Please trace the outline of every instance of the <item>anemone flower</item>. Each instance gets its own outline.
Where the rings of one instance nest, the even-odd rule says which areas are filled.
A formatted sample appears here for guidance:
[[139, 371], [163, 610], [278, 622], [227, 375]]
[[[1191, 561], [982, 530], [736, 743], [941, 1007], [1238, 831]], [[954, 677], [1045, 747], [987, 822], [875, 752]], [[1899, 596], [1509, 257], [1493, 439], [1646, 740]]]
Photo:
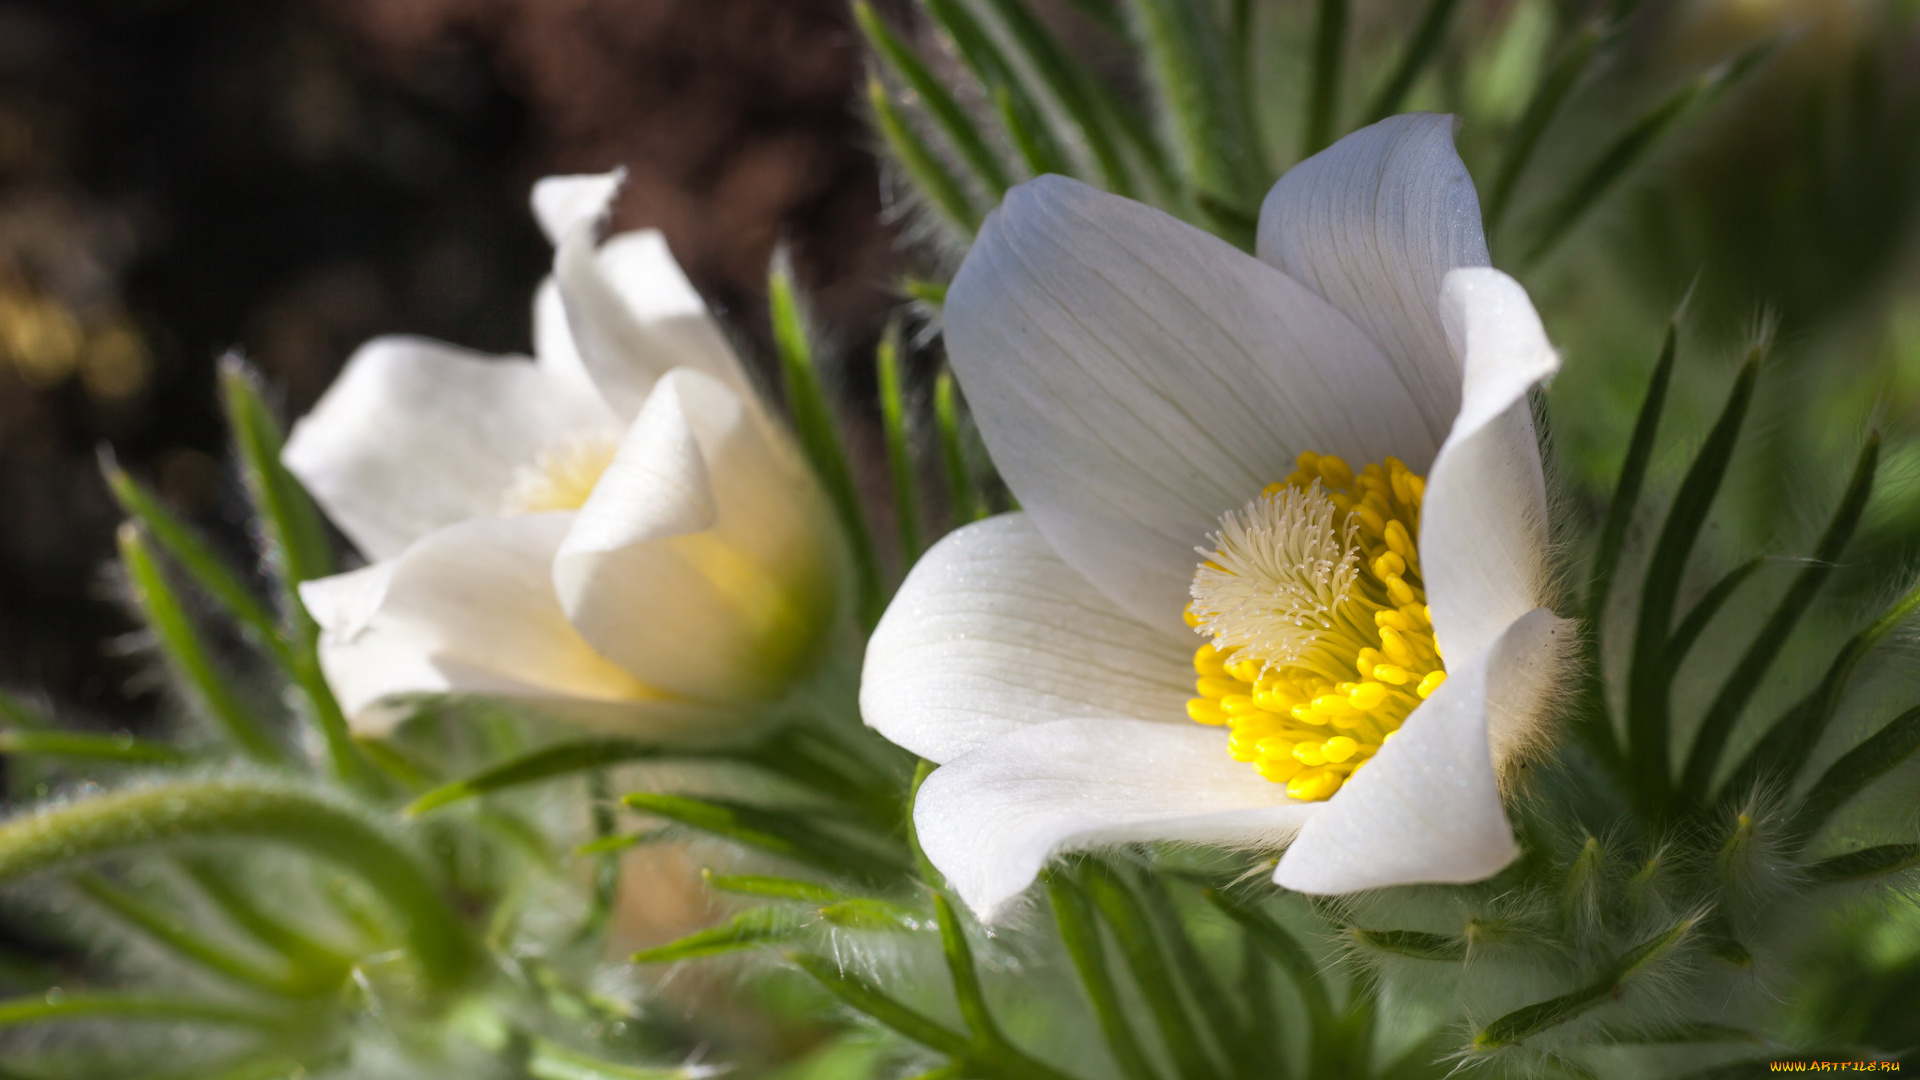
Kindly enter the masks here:
[[863, 674], [862, 714], [884, 736], [940, 765], [922, 787], [914, 818], [926, 853], [974, 910], [992, 920], [1058, 852], [1153, 839], [1279, 849], [1278, 884], [1325, 895], [1402, 883], [1479, 881], [1518, 853], [1502, 804], [1502, 777], [1540, 737], [1571, 632], [1547, 607], [1545, 484], [1526, 394], [1559, 365], [1524, 289], [1489, 263], [1475, 194], [1443, 116], [1406, 114], [1357, 132], [1282, 176], [1261, 207], [1255, 258], [1154, 209], [1051, 175], [1015, 188], [984, 227], [951, 287], [944, 313], [950, 360], [999, 471], [1023, 508], [953, 532], [916, 564], [870, 641]]
[[543, 179], [533, 190], [533, 207], [555, 250], [554, 271], [535, 299], [536, 357], [489, 357], [415, 337], [381, 337], [361, 347], [311, 413], [297, 423], [282, 458], [371, 565], [302, 586], [302, 597], [321, 628], [320, 663], [359, 733], [383, 733], [404, 713], [391, 706], [410, 694], [445, 693], [515, 698], [557, 713], [627, 731], [702, 730], [764, 710], [812, 671], [842, 605], [840, 542], [820, 493], [788, 433], [763, 409], [737, 357], [656, 231], [630, 232], [597, 242], [620, 176]]

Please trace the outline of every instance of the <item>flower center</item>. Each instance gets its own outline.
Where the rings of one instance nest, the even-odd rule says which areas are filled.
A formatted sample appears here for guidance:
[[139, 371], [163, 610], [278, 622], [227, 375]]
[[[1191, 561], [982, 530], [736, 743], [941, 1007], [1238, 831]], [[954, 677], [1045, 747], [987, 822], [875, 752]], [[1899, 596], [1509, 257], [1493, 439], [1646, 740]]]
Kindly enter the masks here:
[[1341, 458], [1306, 452], [1292, 475], [1268, 487], [1241, 510], [1225, 513], [1194, 576], [1186, 622], [1211, 640], [1194, 653], [1198, 695], [1187, 703], [1189, 716], [1199, 723], [1230, 727], [1229, 752], [1301, 800], [1326, 800], [1391, 737], [1410, 714], [1446, 677], [1428, 612], [1416, 545], [1424, 481], [1394, 457], [1356, 472]]
[[541, 451], [533, 464], [518, 468], [503, 499], [504, 511], [509, 514], [578, 510], [584, 505], [602, 475], [610, 465], [618, 448], [617, 440], [605, 434], [579, 435], [557, 446]]

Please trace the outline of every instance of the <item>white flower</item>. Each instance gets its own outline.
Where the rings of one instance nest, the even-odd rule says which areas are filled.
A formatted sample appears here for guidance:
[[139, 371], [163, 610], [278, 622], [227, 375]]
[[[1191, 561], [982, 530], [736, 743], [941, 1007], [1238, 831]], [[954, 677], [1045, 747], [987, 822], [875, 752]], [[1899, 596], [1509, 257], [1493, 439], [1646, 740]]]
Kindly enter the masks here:
[[1474, 188], [1452, 145], [1450, 117], [1407, 114], [1357, 132], [1283, 176], [1262, 206], [1256, 258], [1150, 208], [1053, 176], [1016, 187], [985, 227], [952, 286], [944, 313], [950, 357], [993, 458], [1024, 510], [960, 529], [922, 557], [885, 615], [866, 653], [861, 705], [868, 724], [940, 766], [921, 789], [915, 820], [926, 853], [982, 918], [993, 918], [1058, 851], [1154, 839], [1287, 848], [1275, 879], [1293, 890], [1330, 894], [1401, 883], [1478, 881], [1518, 853], [1500, 798], [1500, 771], [1539, 730], [1572, 631], [1547, 609], [1545, 489], [1526, 393], [1559, 365], [1523, 288], [1488, 264]]
[[427, 340], [383, 337], [360, 348], [316, 408], [293, 428], [283, 459], [372, 565], [302, 586], [302, 596], [321, 628], [320, 662], [358, 732], [381, 734], [403, 714], [387, 705], [398, 696], [422, 693], [486, 694], [527, 700], [579, 719], [639, 732], [705, 730], [779, 697], [815, 665], [841, 604], [840, 543], [817, 487], [788, 434], [765, 412], [729, 344], [655, 231], [630, 232], [597, 244], [597, 234], [621, 179], [614, 175], [543, 179], [533, 190], [534, 211], [556, 248], [554, 272], [535, 298], [536, 357], [491, 358]]

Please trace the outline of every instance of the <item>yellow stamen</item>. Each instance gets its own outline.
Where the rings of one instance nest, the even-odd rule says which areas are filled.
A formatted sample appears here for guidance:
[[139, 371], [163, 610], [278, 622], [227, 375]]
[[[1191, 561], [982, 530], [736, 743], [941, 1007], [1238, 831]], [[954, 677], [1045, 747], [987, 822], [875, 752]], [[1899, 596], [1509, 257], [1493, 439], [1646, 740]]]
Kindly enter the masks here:
[[1417, 544], [1424, 480], [1393, 457], [1357, 470], [1336, 456], [1304, 452], [1286, 480], [1269, 485], [1241, 510], [1224, 515], [1195, 575], [1185, 621], [1209, 640], [1193, 654], [1198, 697], [1189, 702], [1188, 715], [1199, 723], [1228, 727], [1228, 752], [1301, 800], [1327, 799], [1397, 731], [1414, 708], [1439, 687], [1446, 677], [1426, 602]]
[[533, 465], [519, 468], [504, 498], [504, 510], [510, 514], [576, 510], [583, 506], [614, 457], [618, 444], [612, 436], [596, 435], [580, 437], [540, 453]]

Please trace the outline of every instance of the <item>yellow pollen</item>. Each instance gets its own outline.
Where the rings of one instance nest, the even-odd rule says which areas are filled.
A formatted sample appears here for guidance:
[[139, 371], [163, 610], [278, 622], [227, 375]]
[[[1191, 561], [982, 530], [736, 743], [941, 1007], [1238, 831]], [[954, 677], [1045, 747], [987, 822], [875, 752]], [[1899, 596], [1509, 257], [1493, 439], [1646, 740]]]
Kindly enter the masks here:
[[516, 473], [503, 501], [505, 513], [514, 514], [581, 509], [614, 458], [618, 445], [614, 438], [604, 435], [589, 435], [575, 438], [558, 446], [541, 452], [533, 465], [521, 467]]
[[1424, 481], [1394, 457], [1356, 471], [1338, 456], [1301, 453], [1294, 474], [1266, 488], [1243, 508], [1223, 515], [1195, 573], [1185, 622], [1209, 640], [1194, 653], [1197, 696], [1188, 702], [1188, 715], [1199, 723], [1228, 728], [1228, 752], [1301, 800], [1323, 800], [1334, 794], [1444, 681], [1445, 672], [1426, 602], [1417, 544]]

